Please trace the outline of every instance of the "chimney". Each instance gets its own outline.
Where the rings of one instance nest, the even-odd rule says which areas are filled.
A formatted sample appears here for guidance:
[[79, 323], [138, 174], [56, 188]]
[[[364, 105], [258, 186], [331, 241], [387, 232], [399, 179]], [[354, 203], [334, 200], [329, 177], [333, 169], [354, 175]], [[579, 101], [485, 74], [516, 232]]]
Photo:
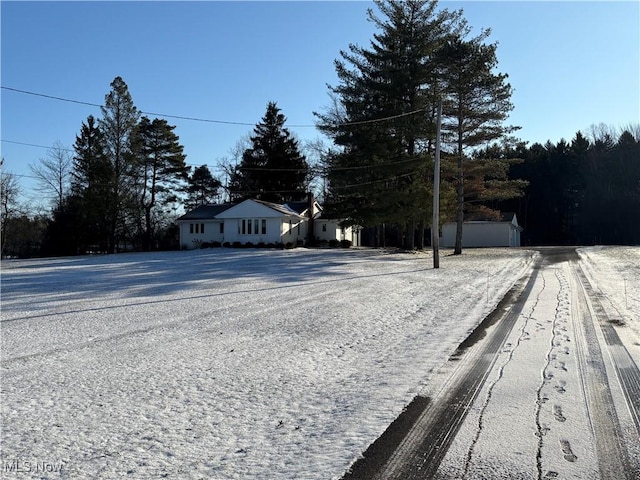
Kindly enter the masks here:
[[314, 224], [314, 198], [313, 194], [310, 190], [308, 193], [308, 209], [307, 213], [308, 217], [308, 238], [310, 243], [313, 243], [315, 239]]

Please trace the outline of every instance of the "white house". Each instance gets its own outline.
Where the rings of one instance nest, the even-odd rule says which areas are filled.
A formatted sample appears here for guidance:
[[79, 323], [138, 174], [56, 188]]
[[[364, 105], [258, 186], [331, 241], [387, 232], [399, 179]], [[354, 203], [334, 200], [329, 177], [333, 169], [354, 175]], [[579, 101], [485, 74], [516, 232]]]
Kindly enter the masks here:
[[[321, 240], [341, 240], [346, 239], [351, 240], [353, 245], [359, 245], [359, 236], [353, 234], [353, 229], [340, 229], [338, 220], [321, 219], [322, 208], [316, 201], [291, 202], [282, 205], [258, 200], [248, 199], [238, 204], [202, 205], [187, 213], [177, 220], [180, 232], [180, 246], [185, 249], [197, 248], [203, 244], [217, 242], [221, 244], [238, 242], [243, 245], [248, 244], [290, 244], [298, 245], [306, 241], [311, 222], [313, 224], [314, 236]], [[310, 204], [313, 210], [312, 215], [309, 214]], [[354, 235], [358, 241], [353, 241]]]
[[[518, 224], [515, 213], [504, 213], [500, 221], [469, 221], [463, 222], [462, 247], [520, 247], [520, 234], [523, 229]], [[440, 245], [444, 247], [455, 247], [455, 241], [457, 224], [454, 222], [443, 224], [442, 231], [442, 236], [440, 240]]]
[[331, 219], [324, 218], [320, 214], [314, 221], [314, 236], [321, 241], [328, 241], [335, 240], [340, 241], [347, 240], [351, 242], [353, 246], [361, 246], [361, 231], [359, 227], [355, 226], [342, 226], [341, 222]]

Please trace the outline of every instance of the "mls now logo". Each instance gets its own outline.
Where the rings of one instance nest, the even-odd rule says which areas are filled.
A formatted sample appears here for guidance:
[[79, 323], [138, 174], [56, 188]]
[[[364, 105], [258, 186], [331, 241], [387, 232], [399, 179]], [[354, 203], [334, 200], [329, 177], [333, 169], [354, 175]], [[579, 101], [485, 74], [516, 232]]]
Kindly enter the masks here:
[[7, 462], [3, 462], [2, 471], [5, 473], [61, 473], [64, 465], [63, 463], [52, 463], [44, 461], [26, 461], [18, 459], [15, 459]]

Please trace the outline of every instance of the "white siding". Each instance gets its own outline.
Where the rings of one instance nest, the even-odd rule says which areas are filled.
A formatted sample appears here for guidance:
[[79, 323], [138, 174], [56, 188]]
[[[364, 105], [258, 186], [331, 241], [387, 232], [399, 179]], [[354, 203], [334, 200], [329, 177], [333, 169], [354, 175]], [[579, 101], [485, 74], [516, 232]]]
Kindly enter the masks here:
[[360, 235], [358, 229], [350, 226], [343, 229], [336, 220], [324, 220], [320, 219], [315, 221], [314, 228], [314, 233], [317, 238], [322, 241], [323, 240], [327, 241], [334, 240], [340, 241], [345, 240], [351, 241], [353, 246], [360, 246]]
[[[462, 243], [462, 247], [481, 247], [520, 246], [520, 233], [518, 227], [511, 223], [507, 222], [465, 222], [463, 226]], [[441, 246], [446, 247], [455, 247], [456, 223], [446, 223], [442, 228]]]
[[[179, 222], [180, 232], [180, 244], [182, 249], [190, 249], [199, 248], [202, 243], [208, 242], [210, 243], [215, 241], [222, 242], [222, 236], [220, 233], [220, 221], [206, 220], [185, 220]], [[204, 224], [204, 232], [201, 231]]]
[[[243, 244], [250, 242], [256, 245], [261, 242], [267, 244], [280, 242], [280, 218], [261, 218], [255, 217], [250, 220], [258, 219], [259, 230], [256, 234], [252, 226], [252, 233], [248, 235], [248, 229], [245, 222], [245, 234], [242, 233], [242, 220], [247, 220], [249, 219], [234, 218], [224, 219], [225, 227], [224, 242], [233, 243], [237, 241]], [[266, 233], [262, 235], [262, 219], [266, 220]]]
[[222, 219], [243, 218], [269, 218], [282, 217], [283, 214], [267, 206], [255, 201], [249, 199], [244, 201], [241, 203], [232, 207], [217, 215], [216, 218]]
[[306, 239], [307, 229], [307, 220], [303, 218], [290, 218], [284, 217], [281, 222], [281, 241], [284, 243], [291, 243], [296, 244], [300, 241], [304, 241]]

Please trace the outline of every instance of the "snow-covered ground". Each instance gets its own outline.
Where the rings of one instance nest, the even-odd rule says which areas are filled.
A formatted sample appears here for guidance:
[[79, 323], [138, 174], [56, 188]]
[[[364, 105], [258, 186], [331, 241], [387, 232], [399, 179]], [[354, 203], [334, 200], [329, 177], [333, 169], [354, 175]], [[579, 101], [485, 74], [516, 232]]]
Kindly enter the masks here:
[[459, 258], [442, 253], [440, 270], [433, 270], [431, 255], [391, 253], [377, 250], [304, 250], [278, 251], [217, 249], [196, 251], [2, 262], [2, 467], [5, 475], [15, 465], [25, 470], [63, 465], [61, 478], [161, 477], [222, 479], [335, 478], [387, 427], [458, 345], [531, 263], [533, 252], [510, 250], [469, 250]]
[[[348, 465], [372, 442], [419, 392], [437, 387], [437, 370], [517, 279], [531, 267], [533, 251], [498, 249], [467, 250], [457, 258], [442, 250], [441, 269], [433, 270], [431, 254], [404, 254], [375, 250], [297, 250], [283, 251], [216, 249], [208, 250], [2, 262], [2, 380], [1, 384], [2, 478], [24, 478], [25, 472], [49, 478], [88, 478], [324, 479], [341, 477]], [[614, 252], [638, 302], [637, 252], [632, 268]], [[592, 275], [600, 276], [599, 259], [589, 249]]]
[[612, 318], [619, 318], [628, 328], [617, 329], [618, 333], [628, 349], [636, 354], [634, 358], [640, 359], [640, 247], [620, 246], [583, 247], [578, 250], [583, 267], [595, 290], [605, 297], [604, 305]]
[[[573, 265], [565, 261], [560, 263], [543, 263], [517, 322], [503, 346], [494, 367], [440, 466], [437, 479], [568, 479], [640, 478], [640, 446], [636, 427], [612, 362], [621, 349], [618, 345], [608, 346], [599, 325], [602, 319], [593, 317], [583, 299], [583, 290]], [[594, 297], [605, 309], [608, 326], [612, 324], [634, 362], [640, 367], [640, 247], [591, 247], [579, 249], [580, 263], [594, 289]], [[632, 375], [630, 363], [624, 363], [628, 377]], [[625, 450], [629, 460], [619, 461]], [[602, 365], [602, 371], [592, 365]], [[608, 413], [615, 407], [615, 414]]]

